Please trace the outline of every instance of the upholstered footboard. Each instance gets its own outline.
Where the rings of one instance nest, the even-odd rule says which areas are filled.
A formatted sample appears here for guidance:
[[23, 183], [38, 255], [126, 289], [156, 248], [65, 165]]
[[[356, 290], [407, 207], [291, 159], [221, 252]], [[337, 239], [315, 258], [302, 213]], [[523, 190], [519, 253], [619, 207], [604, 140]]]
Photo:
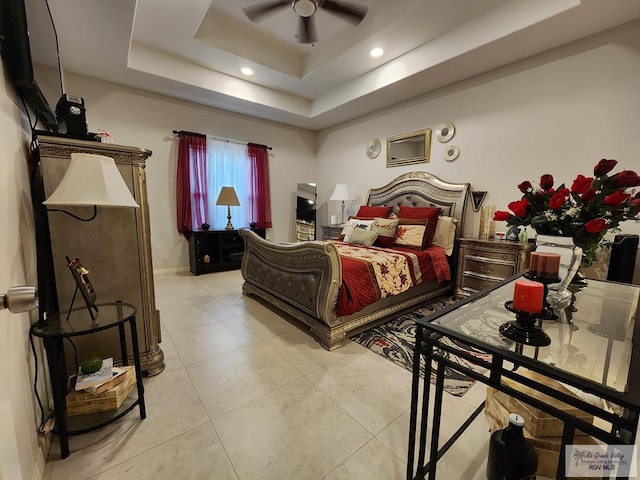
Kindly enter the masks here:
[[276, 244], [265, 240], [249, 230], [241, 230], [240, 234], [244, 237], [245, 245], [242, 268], [244, 294], [257, 296], [309, 326], [312, 334], [318, 337], [321, 345], [330, 350], [338, 348], [348, 332], [361, 330], [372, 323], [407, 310], [428, 299], [453, 289], [453, 282], [439, 284], [435, 281], [419, 285], [400, 295], [382, 299], [353, 315], [336, 317], [335, 310], [336, 301], [341, 281], [340, 258], [336, 249], [331, 243], [317, 242], [307, 242], [295, 244]]

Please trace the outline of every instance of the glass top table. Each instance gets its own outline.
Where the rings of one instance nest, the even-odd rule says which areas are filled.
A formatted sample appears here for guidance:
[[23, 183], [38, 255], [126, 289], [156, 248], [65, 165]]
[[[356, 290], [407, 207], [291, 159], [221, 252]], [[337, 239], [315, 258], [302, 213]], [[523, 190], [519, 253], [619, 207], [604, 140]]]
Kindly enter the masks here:
[[46, 322], [35, 324], [31, 329], [32, 334], [39, 337], [73, 337], [108, 329], [123, 324], [136, 315], [136, 308], [132, 305], [120, 302], [97, 304], [97, 311], [90, 316], [86, 307], [79, 307], [70, 311], [49, 316]]
[[[563, 478], [564, 446], [571, 443], [577, 429], [607, 444], [634, 444], [640, 413], [640, 368], [638, 331], [635, 327], [640, 307], [640, 286], [589, 280], [586, 287], [573, 289], [572, 305], [559, 313], [559, 320], [538, 320], [538, 324], [551, 339], [550, 345], [542, 347], [524, 345], [508, 339], [499, 333], [500, 326], [516, 319], [516, 315], [505, 307], [505, 303], [513, 299], [515, 275], [491, 289], [482, 291], [432, 314], [416, 320], [416, 347], [414, 353], [407, 479], [423, 478], [428, 474], [430, 479], [435, 479], [437, 461], [484, 409], [484, 401], [455, 434], [440, 449], [438, 439], [442, 404], [445, 400], [443, 389], [445, 368], [457, 371], [556, 417], [564, 423], [557, 478]], [[567, 410], [555, 408], [549, 400], [558, 401], [594, 416], [594, 424], [585, 422]], [[430, 382], [420, 379], [420, 362], [425, 366], [425, 378], [435, 381], [435, 389], [430, 389]], [[418, 411], [423, 418], [418, 426]], [[431, 421], [431, 434], [426, 432]], [[427, 437], [432, 445], [427, 449]], [[567, 389], [558, 387], [557, 381]]]
[[[522, 355], [542, 362], [559, 370], [591, 381], [621, 392], [626, 392], [633, 342], [633, 334], [638, 311], [640, 287], [631, 285], [589, 280], [586, 288], [574, 292], [574, 302], [566, 310], [568, 323], [551, 320], [542, 320], [541, 326], [551, 339], [551, 344], [546, 347], [522, 346]], [[515, 320], [515, 314], [505, 309], [505, 302], [513, 299], [514, 284], [510, 282], [486, 295], [463, 305], [432, 321], [431, 325], [439, 326], [451, 333], [480, 341], [494, 347], [516, 352], [517, 343], [499, 334], [499, 327], [506, 322]]]

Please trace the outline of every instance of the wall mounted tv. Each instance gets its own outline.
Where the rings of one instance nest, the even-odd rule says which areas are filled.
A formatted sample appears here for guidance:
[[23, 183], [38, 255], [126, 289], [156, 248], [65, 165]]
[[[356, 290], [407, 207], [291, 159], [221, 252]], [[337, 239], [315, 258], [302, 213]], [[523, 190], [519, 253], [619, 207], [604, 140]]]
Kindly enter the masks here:
[[[22, 97], [49, 131], [58, 132], [58, 123], [54, 111], [36, 82], [32, 60], [33, 54], [45, 52], [45, 56], [50, 57], [42, 63], [55, 65], [61, 75], [58, 54], [56, 33], [46, 0], [0, 0], [0, 49], [8, 76], [15, 85]], [[30, 36], [29, 27], [30, 25], [34, 34]]]

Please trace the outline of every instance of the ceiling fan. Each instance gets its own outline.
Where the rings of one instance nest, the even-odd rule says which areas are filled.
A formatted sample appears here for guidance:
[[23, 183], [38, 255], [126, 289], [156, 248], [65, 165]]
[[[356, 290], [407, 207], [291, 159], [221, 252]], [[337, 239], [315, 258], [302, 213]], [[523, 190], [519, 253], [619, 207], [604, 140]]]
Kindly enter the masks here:
[[244, 8], [243, 11], [251, 22], [257, 22], [266, 15], [277, 11], [286, 7], [291, 7], [299, 17], [298, 26], [298, 30], [296, 36], [298, 43], [313, 43], [317, 42], [317, 34], [315, 26], [314, 15], [318, 9], [322, 9], [343, 19], [354, 25], [358, 25], [364, 18], [368, 11], [367, 7], [349, 2], [334, 0], [274, 0]]

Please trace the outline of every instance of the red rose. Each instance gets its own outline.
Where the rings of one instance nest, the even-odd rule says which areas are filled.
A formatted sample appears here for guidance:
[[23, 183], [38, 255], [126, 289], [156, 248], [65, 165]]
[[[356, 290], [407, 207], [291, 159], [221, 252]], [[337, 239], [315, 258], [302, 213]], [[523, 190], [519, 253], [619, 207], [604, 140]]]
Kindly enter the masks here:
[[571, 191], [578, 194], [583, 194], [589, 190], [592, 184], [594, 179], [591, 177], [584, 177], [583, 175], [579, 174], [573, 182], [571, 187]]
[[604, 203], [609, 206], [613, 206], [614, 207], [627, 200], [630, 198], [630, 194], [625, 193], [621, 190], [618, 190], [613, 193], [609, 195], [604, 198]]
[[522, 218], [526, 217], [527, 214], [526, 207], [528, 205], [528, 201], [524, 200], [520, 200], [522, 201], [515, 201], [508, 204], [508, 208], [513, 211], [515, 216]]
[[528, 181], [524, 181], [518, 185], [518, 189], [523, 193], [527, 193], [527, 192], [532, 190], [532, 184]]
[[597, 191], [592, 189], [589, 190], [581, 195], [581, 198], [584, 203], [586, 203], [590, 201], [597, 193]]
[[549, 207], [552, 209], [557, 209], [561, 207], [566, 203], [567, 199], [567, 198], [564, 193], [560, 192], [554, 194], [551, 198], [549, 202]]
[[640, 198], [635, 198], [629, 203], [631, 207], [635, 207], [636, 211], [636, 212], [640, 213]]
[[609, 225], [604, 218], [598, 218], [590, 221], [585, 224], [585, 231], [588, 233], [599, 233], [609, 228]]
[[610, 172], [616, 165], [618, 161], [611, 159], [601, 159], [599, 163], [594, 167], [594, 174], [596, 177], [600, 177]]
[[508, 212], [504, 211], [496, 211], [494, 214], [493, 220], [498, 221], [507, 221], [511, 216], [512, 215]]
[[636, 172], [629, 170], [625, 170], [618, 173], [614, 176], [614, 182], [616, 186], [624, 188], [631, 187], [640, 186], [640, 178]]
[[543, 174], [540, 180], [540, 185], [543, 190], [548, 190], [552, 188], [554, 183], [554, 181], [553, 176], [549, 174], [545, 174], [544, 176]]

